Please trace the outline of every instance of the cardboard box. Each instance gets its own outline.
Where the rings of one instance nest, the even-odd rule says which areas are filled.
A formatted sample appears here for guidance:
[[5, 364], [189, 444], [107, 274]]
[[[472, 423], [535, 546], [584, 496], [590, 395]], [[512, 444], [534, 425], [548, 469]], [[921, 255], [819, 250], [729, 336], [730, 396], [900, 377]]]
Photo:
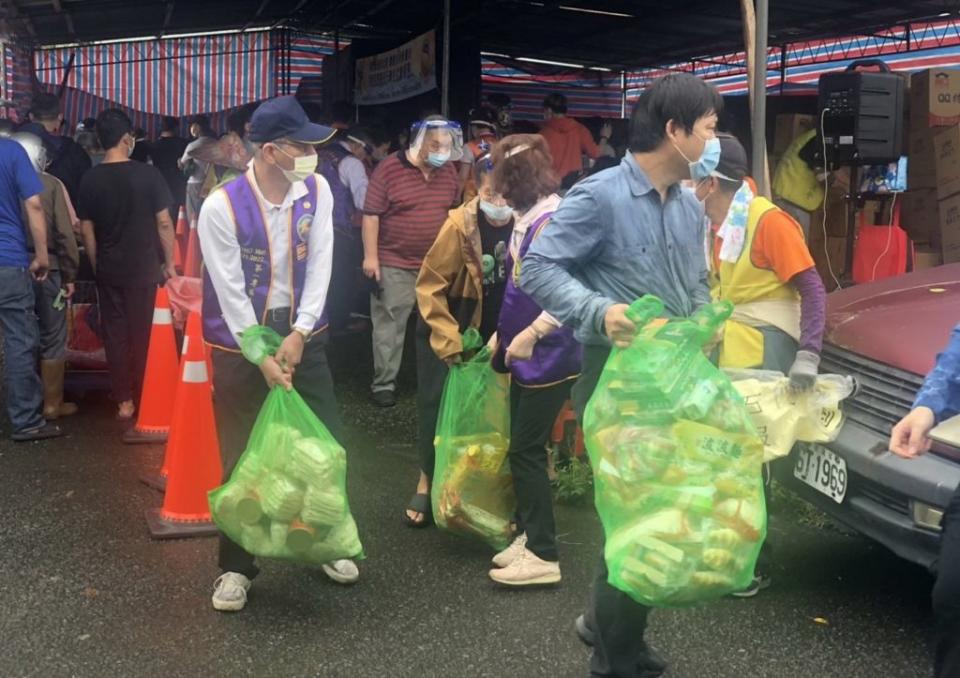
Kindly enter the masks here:
[[925, 246], [915, 248], [914, 257], [914, 263], [913, 270], [916, 271], [928, 269], [941, 265], [943, 262], [943, 256], [941, 250], [931, 247]]
[[[844, 189], [832, 186], [827, 194], [826, 205], [826, 232], [828, 236], [837, 237], [845, 237], [847, 232], [848, 209]], [[824, 222], [824, 207], [822, 206], [811, 213], [809, 240], [823, 240]]]
[[915, 73], [911, 76], [910, 87], [910, 121], [911, 129], [960, 124], [960, 70], [937, 68]]
[[960, 192], [960, 126], [954, 126], [945, 129], [934, 136], [934, 145], [936, 168], [937, 190], [938, 199], [943, 200]]
[[834, 277], [841, 278], [845, 272], [845, 264], [847, 241], [845, 237], [828, 237], [824, 242], [822, 235], [817, 241], [811, 242], [810, 247], [817, 269], [827, 290], [831, 291], [838, 288]]
[[814, 128], [815, 123], [814, 116], [805, 114], [781, 114], [776, 117], [773, 153], [779, 155], [783, 153], [793, 141], [804, 133]]
[[941, 245], [940, 232], [940, 215], [936, 189], [916, 189], [907, 191], [899, 197], [900, 205], [900, 224], [914, 242], [925, 243], [937, 248]]
[[937, 188], [936, 157], [934, 147], [934, 140], [935, 134], [940, 128], [928, 129], [910, 130], [909, 135], [908, 170], [908, 181], [907, 185], [909, 189], [924, 188]]
[[952, 263], [960, 261], [960, 195], [955, 195], [939, 203], [940, 221], [940, 227], [942, 243], [941, 249], [944, 263]]

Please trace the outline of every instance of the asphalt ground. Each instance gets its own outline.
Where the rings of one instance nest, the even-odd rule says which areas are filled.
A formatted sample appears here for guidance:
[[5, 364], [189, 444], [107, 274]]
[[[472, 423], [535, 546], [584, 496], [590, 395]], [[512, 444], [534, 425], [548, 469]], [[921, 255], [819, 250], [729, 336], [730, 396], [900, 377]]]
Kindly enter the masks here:
[[[215, 539], [151, 541], [142, 514], [160, 503], [161, 495], [138, 481], [141, 474], [158, 469], [163, 449], [121, 445], [111, 403], [94, 390], [81, 396], [82, 414], [63, 423], [68, 438], [23, 446], [0, 440], [0, 676], [317, 676], [374, 677], [587, 676], [588, 654], [573, 633], [573, 621], [587, 600], [601, 529], [590, 505], [557, 507], [564, 582], [551, 590], [500, 591], [486, 578], [490, 553], [485, 547], [433, 530], [410, 530], [399, 519], [417, 476], [412, 370], [403, 371], [400, 405], [386, 412], [366, 403], [368, 340], [353, 338], [338, 342], [330, 354], [348, 429], [350, 499], [367, 555], [358, 585], [346, 589], [329, 582], [322, 574], [278, 562], [265, 562], [243, 613], [217, 614], [209, 603], [215, 576]], [[670, 677], [905, 677], [930, 675], [930, 575], [864, 539], [832, 528], [816, 529], [803, 523], [788, 502], [772, 520], [770, 534], [777, 553], [773, 586], [752, 600], [725, 600], [695, 609], [655, 611], [647, 639], [670, 661]]]

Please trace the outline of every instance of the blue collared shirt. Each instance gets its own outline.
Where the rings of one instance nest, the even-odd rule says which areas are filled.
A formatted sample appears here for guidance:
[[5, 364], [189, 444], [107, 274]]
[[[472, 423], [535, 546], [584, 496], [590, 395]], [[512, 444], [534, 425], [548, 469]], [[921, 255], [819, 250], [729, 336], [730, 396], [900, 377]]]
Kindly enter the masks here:
[[934, 368], [927, 376], [922, 387], [916, 397], [914, 407], [924, 406], [930, 408], [934, 412], [937, 423], [960, 414], [960, 325], [953, 330], [949, 343], [943, 352], [939, 354]]
[[604, 317], [611, 304], [629, 303], [648, 293], [662, 298], [668, 316], [685, 317], [710, 300], [705, 251], [705, 219], [703, 207], [692, 192], [675, 185], [670, 187], [665, 202], [629, 152], [618, 167], [602, 171], [578, 183], [565, 197], [547, 227], [533, 243], [523, 261], [520, 286], [547, 311], [574, 330], [581, 343], [609, 345], [604, 330]]

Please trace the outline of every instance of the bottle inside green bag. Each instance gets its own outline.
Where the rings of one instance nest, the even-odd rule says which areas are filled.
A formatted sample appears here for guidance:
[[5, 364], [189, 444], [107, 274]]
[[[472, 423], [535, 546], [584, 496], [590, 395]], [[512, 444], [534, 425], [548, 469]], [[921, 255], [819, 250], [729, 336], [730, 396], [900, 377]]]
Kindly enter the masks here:
[[646, 295], [631, 303], [625, 313], [626, 317], [640, 329], [662, 314], [664, 310], [663, 302], [657, 297], [650, 295]]
[[689, 346], [703, 346], [717, 333], [723, 324], [731, 315], [734, 307], [731, 302], [724, 300], [705, 305], [688, 318], [667, 323], [654, 334], [656, 339], [670, 342], [684, 347]]

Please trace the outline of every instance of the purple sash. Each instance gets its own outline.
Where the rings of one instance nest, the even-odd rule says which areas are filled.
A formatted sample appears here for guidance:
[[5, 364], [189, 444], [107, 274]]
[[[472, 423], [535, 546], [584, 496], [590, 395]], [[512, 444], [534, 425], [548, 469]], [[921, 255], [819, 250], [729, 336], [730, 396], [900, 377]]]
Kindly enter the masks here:
[[[545, 386], [571, 378], [579, 373], [581, 362], [581, 346], [574, 338], [572, 329], [565, 326], [550, 333], [536, 343], [531, 359], [512, 363], [509, 370], [517, 383], [528, 386]], [[520, 332], [530, 325], [544, 310], [518, 287], [522, 260], [533, 241], [552, 216], [552, 211], [540, 216], [529, 228], [519, 248], [519, 260], [515, 261], [509, 252], [506, 263], [506, 270], [511, 271], [507, 281], [498, 324], [499, 348], [493, 363], [495, 369], [505, 372], [505, 349]]]
[[[245, 290], [261, 323], [265, 322], [267, 298], [273, 278], [268, 231], [260, 205], [245, 173], [223, 186], [233, 213], [245, 282]], [[315, 214], [318, 192], [316, 176], [306, 179], [307, 194], [293, 202], [291, 211], [290, 230], [291, 245], [290, 249], [293, 296], [291, 307], [291, 325], [299, 305], [306, 275], [308, 247], [307, 238]], [[218, 298], [208, 273], [204, 268], [203, 285], [202, 320], [204, 340], [211, 345], [230, 350], [240, 350], [223, 317]], [[314, 329], [315, 332], [324, 329], [328, 322], [325, 308]]]

